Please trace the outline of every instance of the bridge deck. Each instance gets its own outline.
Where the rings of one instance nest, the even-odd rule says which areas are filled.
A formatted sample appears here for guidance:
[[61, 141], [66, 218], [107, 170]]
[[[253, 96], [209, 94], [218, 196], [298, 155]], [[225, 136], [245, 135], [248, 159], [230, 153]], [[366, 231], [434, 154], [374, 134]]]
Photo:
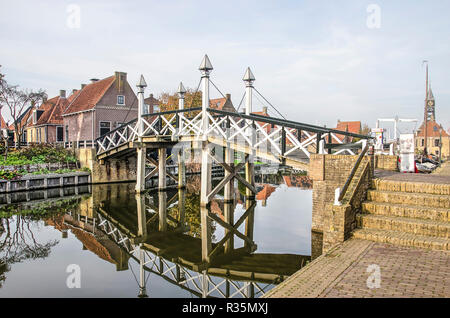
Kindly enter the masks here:
[[[201, 142], [194, 136], [184, 136], [175, 141], [169, 136], [149, 136], [142, 138], [142, 143], [134, 142], [128, 142], [114, 148], [101, 153], [97, 157], [98, 160], [102, 160], [110, 158], [118, 158], [126, 156], [131, 156], [135, 154], [135, 148], [142, 145], [146, 148], [151, 149], [157, 149], [163, 147], [172, 147], [180, 142], [191, 144], [191, 148], [196, 149], [201, 149]], [[248, 146], [244, 144], [234, 143], [227, 143], [227, 141], [223, 139], [215, 137], [208, 137], [208, 141], [216, 145], [226, 147], [228, 146], [238, 152], [249, 154], [254, 153], [256, 157], [269, 161], [279, 163], [283, 163], [294, 168], [306, 171], [308, 170], [309, 162], [309, 158], [300, 151], [296, 151], [288, 156], [278, 156], [270, 152], [258, 150], [254, 151]]]

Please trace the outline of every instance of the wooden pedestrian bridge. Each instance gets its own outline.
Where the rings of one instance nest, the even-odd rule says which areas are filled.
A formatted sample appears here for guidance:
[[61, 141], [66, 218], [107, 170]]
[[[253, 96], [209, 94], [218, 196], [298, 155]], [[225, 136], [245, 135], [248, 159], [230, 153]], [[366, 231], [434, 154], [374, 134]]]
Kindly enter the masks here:
[[[258, 94], [267, 101], [253, 85], [255, 78], [249, 67], [243, 78], [245, 89], [245, 111], [241, 113], [238, 108], [235, 112], [214, 109], [210, 107], [210, 83], [220, 92], [216, 85], [210, 79], [210, 74], [213, 68], [206, 54], [200, 66], [201, 76], [202, 107], [194, 108], [184, 108], [184, 99], [186, 91], [181, 82], [178, 89], [179, 105], [178, 110], [148, 114], [144, 111], [144, 90], [147, 85], [142, 75], [137, 85], [138, 91], [138, 118], [115, 129], [95, 140], [96, 156], [101, 165], [111, 159], [118, 160], [136, 155], [136, 195], [145, 194], [146, 179], [158, 175], [158, 190], [162, 192], [167, 190], [167, 177], [176, 181], [179, 189], [186, 187], [186, 162], [195, 162], [200, 164], [201, 175], [200, 190], [201, 233], [200, 240], [193, 240], [192, 244], [201, 244], [201, 263], [210, 264], [224, 256], [232, 256], [235, 236], [242, 239], [247, 250], [253, 252], [257, 249], [253, 241], [252, 219], [254, 214], [256, 189], [255, 185], [254, 166], [256, 161], [274, 162], [305, 171], [309, 170], [310, 158], [312, 154], [354, 155], [359, 152], [361, 157], [367, 151], [369, 136], [293, 121], [282, 118], [264, 116], [253, 113], [252, 106], [253, 93]], [[153, 245], [144, 240], [142, 247], [161, 254], [161, 248], [167, 257], [171, 257], [171, 250], [174, 254], [183, 253], [183, 244], [177, 241], [181, 232], [163, 236], [171, 242], [165, 247]], [[235, 223], [232, 203], [236, 201], [236, 193], [235, 188], [238, 183], [245, 187], [245, 213]], [[211, 212], [210, 205], [218, 194], [223, 194], [224, 210], [221, 218]], [[167, 149], [171, 149], [172, 157], [176, 158], [178, 166], [177, 177], [166, 169]], [[213, 188], [212, 175], [212, 163], [223, 167], [224, 176]], [[220, 241], [213, 243], [212, 236], [212, 222], [224, 229], [225, 235]], [[243, 222], [247, 223], [245, 233], [241, 233], [238, 229]], [[346, 183], [340, 199], [346, 191], [352, 179], [351, 176]], [[157, 159], [149, 154], [155, 150], [158, 152]], [[347, 141], [352, 137], [360, 140], [352, 143]], [[144, 209], [145, 203], [138, 203], [138, 209]], [[192, 259], [187, 262], [196, 263], [197, 259]], [[182, 231], [183, 227], [179, 227], [177, 231]]]
[[[210, 108], [210, 84], [220, 91], [210, 79], [210, 74], [213, 68], [206, 54], [200, 66], [201, 76], [202, 107], [194, 108], [184, 108], [184, 101], [186, 90], [181, 82], [178, 89], [179, 105], [178, 110], [146, 114], [144, 104], [144, 90], [147, 85], [142, 75], [137, 85], [138, 91], [138, 118], [122, 125], [95, 140], [96, 154], [98, 160], [102, 163], [109, 159], [124, 158], [128, 156], [137, 156], [136, 192], [145, 192], [145, 180], [159, 173], [159, 190], [166, 189], [166, 177], [170, 177], [178, 181], [180, 187], [184, 186], [185, 164], [186, 160], [195, 160], [193, 154], [197, 151], [202, 175], [201, 204], [206, 206], [217, 193], [234, 179], [239, 179], [254, 195], [253, 166], [256, 160], [275, 162], [295, 168], [307, 171], [311, 153], [345, 154], [354, 155], [359, 149], [363, 149], [371, 137], [309, 124], [284, 119], [254, 114], [252, 108], [253, 93], [258, 94], [268, 102], [253, 85], [255, 78], [249, 67], [246, 71], [243, 80], [245, 84], [245, 93], [241, 101], [245, 100], [245, 112], [232, 112]], [[211, 189], [211, 162], [221, 165], [225, 171], [225, 178], [215, 189]], [[178, 178], [166, 172], [167, 147], [172, 149], [172, 155], [176, 154], [179, 167]], [[148, 149], [158, 151], [158, 161], [148, 156]], [[241, 163], [235, 164], [236, 153], [242, 155]], [[345, 142], [351, 137], [358, 138], [359, 142], [353, 143]], [[245, 167], [245, 177], [241, 177], [239, 171]], [[153, 170], [147, 171], [145, 166], [154, 166]]]

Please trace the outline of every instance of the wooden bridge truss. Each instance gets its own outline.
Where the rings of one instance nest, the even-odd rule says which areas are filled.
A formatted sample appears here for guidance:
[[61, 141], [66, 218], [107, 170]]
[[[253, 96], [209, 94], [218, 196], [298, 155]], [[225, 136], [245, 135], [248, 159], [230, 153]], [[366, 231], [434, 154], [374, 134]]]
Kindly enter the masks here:
[[[168, 258], [159, 252], [151, 250], [146, 243], [147, 235], [147, 225], [155, 220], [155, 215], [159, 222], [158, 232], [168, 231], [167, 220], [173, 221], [175, 229], [184, 228], [178, 232], [185, 232], [184, 212], [180, 212], [178, 219], [174, 219], [167, 215], [167, 208], [174, 204], [184, 207], [184, 190], [180, 189], [175, 195], [168, 199], [167, 192], [158, 192], [159, 202], [158, 206], [152, 204], [147, 195], [136, 194], [138, 231], [137, 236], [125, 229], [118, 221], [113, 219], [104, 211], [100, 210], [90, 217], [71, 212], [66, 213], [75, 220], [83, 224], [83, 229], [90, 223], [94, 236], [99, 231], [105, 235], [130, 257], [139, 264], [139, 297], [145, 297], [149, 273], [158, 275], [170, 283], [176, 285], [198, 297], [218, 297], [231, 298], [235, 297], [252, 298], [262, 296], [277, 283], [282, 280], [283, 276], [263, 274], [264, 278], [250, 277], [238, 279], [239, 271], [233, 271], [234, 277], [222, 274], [220, 270], [209, 267], [211, 263], [201, 265], [193, 264], [188, 261], [174, 258]], [[224, 237], [209, 254], [210, 260], [227, 243], [228, 252], [233, 252], [232, 239], [235, 235], [244, 240], [249, 253], [256, 249], [256, 244], [248, 237], [249, 229], [246, 223], [246, 233], [242, 234], [236, 229], [245, 221], [253, 221], [249, 216], [254, 210], [254, 201], [251, 206], [232, 227], [215, 214], [210, 211], [205, 214], [209, 222], [213, 221], [225, 228], [227, 232]], [[234, 207], [233, 203], [224, 204], [224, 210], [230, 213]], [[211, 235], [206, 239], [202, 231], [202, 255], [203, 253], [204, 240], [211, 244]], [[156, 212], [151, 218], [147, 219], [147, 214]], [[219, 273], [215, 275], [210, 271]], [[206, 227], [202, 223], [202, 229]]]
[[[255, 196], [253, 169], [254, 161], [258, 158], [291, 166], [298, 169], [307, 170], [311, 152], [320, 153], [348, 154], [353, 155], [358, 148], [363, 148], [370, 137], [343, 131], [277, 118], [259, 115], [252, 113], [252, 100], [254, 76], [249, 67], [243, 78], [245, 85], [245, 113], [224, 111], [210, 108], [209, 100], [210, 74], [213, 68], [206, 54], [200, 66], [202, 89], [202, 107], [184, 109], [185, 88], [181, 82], [178, 90], [179, 98], [179, 110], [148, 114], [144, 114], [144, 90], [147, 85], [142, 75], [137, 85], [139, 106], [138, 111], [138, 118], [123, 125], [96, 139], [97, 158], [102, 161], [136, 149], [137, 155], [137, 177], [136, 192], [144, 192], [146, 178], [158, 172], [159, 178], [159, 190], [166, 189], [166, 176], [177, 179], [179, 187], [184, 187], [185, 174], [184, 153], [181, 149], [187, 145], [192, 148], [201, 149], [201, 174], [202, 178], [201, 197], [201, 205], [206, 206], [221, 189], [225, 188], [225, 200], [231, 200], [231, 185], [237, 178], [247, 189], [246, 193], [248, 197]], [[176, 146], [179, 169], [178, 178], [166, 172], [166, 148]], [[215, 189], [211, 189], [211, 159], [225, 168], [225, 178]], [[146, 153], [148, 148], [158, 149], [159, 162], [150, 162], [157, 168], [147, 175], [145, 167], [148, 160]], [[246, 154], [244, 164], [234, 165], [234, 152]], [[356, 143], [345, 142], [348, 137], [355, 137], [361, 140]], [[245, 177], [241, 176], [239, 170], [245, 167]], [[212, 154], [217, 152], [225, 154], [221, 157]]]

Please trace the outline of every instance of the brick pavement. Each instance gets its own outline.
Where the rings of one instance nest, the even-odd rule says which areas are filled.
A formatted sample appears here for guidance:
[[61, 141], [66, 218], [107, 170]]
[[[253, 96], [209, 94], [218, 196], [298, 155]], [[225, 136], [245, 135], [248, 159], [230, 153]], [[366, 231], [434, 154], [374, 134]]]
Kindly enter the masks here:
[[[403, 247], [357, 239], [350, 239], [332, 250], [328, 253], [319, 257], [269, 292], [265, 297], [397, 297], [450, 297], [450, 251], [435, 251], [410, 247]], [[370, 289], [367, 284], [367, 280], [372, 273], [365, 272], [370, 264], [377, 264], [380, 269], [380, 287]]]

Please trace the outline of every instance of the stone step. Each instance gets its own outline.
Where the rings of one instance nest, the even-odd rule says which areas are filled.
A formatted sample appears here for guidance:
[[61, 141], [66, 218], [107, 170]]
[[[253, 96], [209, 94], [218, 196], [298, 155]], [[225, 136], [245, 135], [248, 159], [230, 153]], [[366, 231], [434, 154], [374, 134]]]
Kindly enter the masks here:
[[443, 208], [450, 209], [450, 195], [443, 195], [420, 193], [413, 193], [397, 192], [374, 190], [368, 190], [367, 197], [368, 201], [383, 202], [387, 203], [400, 204], [413, 205], [430, 207]]
[[443, 195], [450, 195], [450, 184], [442, 184], [419, 182], [405, 182], [399, 181], [378, 179], [374, 179], [372, 182], [372, 188], [377, 190], [384, 191], [398, 192], [417, 193], [421, 193]]
[[351, 234], [356, 238], [378, 242], [387, 243], [403, 246], [423, 248], [435, 250], [450, 250], [450, 244], [448, 239], [444, 238], [440, 238], [407, 233], [389, 230], [365, 229], [357, 229]]
[[414, 218], [437, 221], [450, 222], [450, 209], [420, 206], [401, 204], [386, 203], [367, 201], [362, 203], [362, 212], [371, 214], [380, 215]]
[[419, 219], [402, 217], [367, 214], [357, 214], [357, 224], [359, 228], [368, 229], [389, 230], [433, 237], [449, 238], [450, 228], [450, 223], [446, 222]]

